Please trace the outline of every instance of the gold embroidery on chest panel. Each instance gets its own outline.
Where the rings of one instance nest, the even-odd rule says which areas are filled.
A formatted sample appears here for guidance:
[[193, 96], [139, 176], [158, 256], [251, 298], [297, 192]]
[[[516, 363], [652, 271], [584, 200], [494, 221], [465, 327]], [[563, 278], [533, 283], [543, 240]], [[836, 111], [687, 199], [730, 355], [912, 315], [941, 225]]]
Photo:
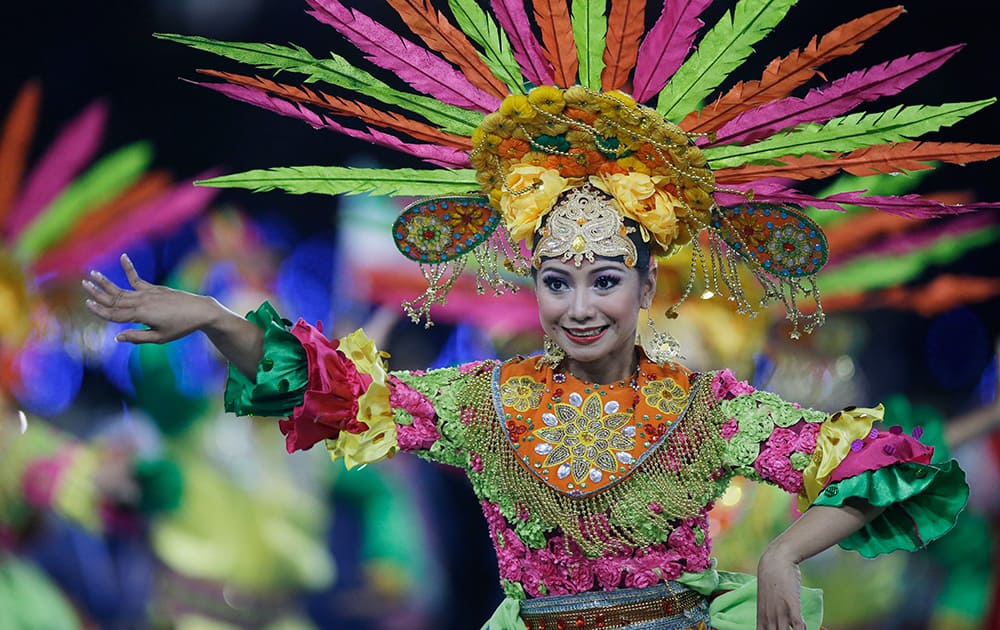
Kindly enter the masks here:
[[499, 504], [513, 507], [515, 516], [526, 514], [530, 520], [537, 520], [545, 533], [558, 530], [577, 541], [586, 555], [593, 557], [616, 553], [626, 546], [638, 548], [664, 542], [678, 520], [696, 516], [725, 489], [720, 481], [723, 442], [719, 432], [718, 421], [710, 411], [712, 374], [704, 374], [690, 387], [686, 408], [659, 446], [638, 463], [628, 476], [596, 493], [574, 496], [553, 488], [528, 469], [504, 430], [502, 408], [499, 404], [499, 371], [494, 372], [493, 388], [494, 404], [489, 413], [480, 405], [468, 433], [470, 447], [482, 457], [482, 468], [479, 486], [486, 498]]

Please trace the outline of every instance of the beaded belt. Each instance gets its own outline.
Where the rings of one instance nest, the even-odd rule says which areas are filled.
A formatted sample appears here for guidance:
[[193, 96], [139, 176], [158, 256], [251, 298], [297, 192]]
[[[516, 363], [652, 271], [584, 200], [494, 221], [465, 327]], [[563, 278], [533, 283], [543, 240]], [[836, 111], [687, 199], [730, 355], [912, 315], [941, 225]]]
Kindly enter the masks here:
[[552, 596], [523, 600], [520, 615], [528, 630], [605, 629], [650, 630], [682, 630], [708, 628], [707, 604], [703, 596], [675, 582], [638, 589], [619, 589], [603, 592], [589, 592], [573, 595]]

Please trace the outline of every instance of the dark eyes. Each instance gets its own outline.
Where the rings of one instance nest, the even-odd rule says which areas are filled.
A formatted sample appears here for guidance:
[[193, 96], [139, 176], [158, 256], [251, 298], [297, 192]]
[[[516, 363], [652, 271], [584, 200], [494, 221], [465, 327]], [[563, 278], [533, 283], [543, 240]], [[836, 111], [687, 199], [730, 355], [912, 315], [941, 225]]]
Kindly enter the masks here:
[[594, 285], [596, 289], [605, 290], [610, 289], [618, 285], [621, 280], [617, 276], [607, 275], [602, 275], [595, 279]]
[[565, 282], [559, 277], [549, 276], [542, 279], [544, 285], [549, 291], [558, 292], [564, 290], [567, 286]]
[[[620, 284], [621, 280], [619, 277], [612, 275], [600, 275], [594, 281], [593, 288], [603, 291], [609, 290]], [[562, 278], [555, 276], [542, 277], [542, 283], [549, 291], [556, 292], [560, 292], [567, 289], [568, 285]]]

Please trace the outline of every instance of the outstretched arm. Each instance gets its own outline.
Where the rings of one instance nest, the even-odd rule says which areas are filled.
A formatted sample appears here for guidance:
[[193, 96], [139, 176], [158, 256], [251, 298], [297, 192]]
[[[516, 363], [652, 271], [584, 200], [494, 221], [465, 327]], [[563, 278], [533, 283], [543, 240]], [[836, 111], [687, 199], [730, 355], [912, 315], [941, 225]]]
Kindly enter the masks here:
[[213, 298], [177, 290], [147, 282], [139, 276], [128, 256], [123, 253], [121, 263], [132, 289], [121, 288], [98, 272], [92, 271], [89, 279], [83, 280], [83, 287], [90, 296], [85, 304], [91, 312], [108, 321], [144, 324], [148, 329], [124, 330], [115, 337], [117, 341], [136, 343], [164, 343], [178, 339], [198, 330], [202, 331], [225, 358], [250, 379], [256, 379], [257, 365], [262, 356], [263, 333], [260, 328], [228, 309]]
[[758, 591], [757, 630], [786, 630], [790, 627], [797, 630], [805, 628], [801, 613], [799, 596], [800, 582], [799, 563], [836, 544], [862, 527], [881, 513], [885, 508], [872, 506], [864, 502], [859, 501], [839, 507], [818, 505], [810, 508], [784, 532], [774, 539], [762, 555], [758, 565]]

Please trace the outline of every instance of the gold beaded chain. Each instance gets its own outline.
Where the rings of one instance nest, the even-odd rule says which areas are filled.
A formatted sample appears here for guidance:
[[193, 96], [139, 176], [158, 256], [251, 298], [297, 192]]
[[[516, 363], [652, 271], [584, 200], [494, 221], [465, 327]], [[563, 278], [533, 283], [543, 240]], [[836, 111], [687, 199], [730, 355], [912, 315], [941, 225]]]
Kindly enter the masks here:
[[539, 521], [546, 532], [558, 530], [578, 543], [586, 555], [594, 557], [622, 552], [626, 546], [640, 548], [665, 541], [678, 520], [696, 516], [723, 491], [723, 484], [719, 482], [723, 441], [720, 435], [720, 419], [710, 412], [712, 373], [706, 373], [692, 386], [690, 403], [685, 415], [659, 448], [643, 461], [628, 478], [600, 493], [577, 498], [561, 493], [545, 484], [522, 466], [501, 427], [492, 397], [491, 384], [482, 379], [475, 379], [481, 384], [471, 389], [463, 402], [472, 411], [467, 434], [470, 448], [482, 456], [484, 483], [503, 494], [522, 512]]

